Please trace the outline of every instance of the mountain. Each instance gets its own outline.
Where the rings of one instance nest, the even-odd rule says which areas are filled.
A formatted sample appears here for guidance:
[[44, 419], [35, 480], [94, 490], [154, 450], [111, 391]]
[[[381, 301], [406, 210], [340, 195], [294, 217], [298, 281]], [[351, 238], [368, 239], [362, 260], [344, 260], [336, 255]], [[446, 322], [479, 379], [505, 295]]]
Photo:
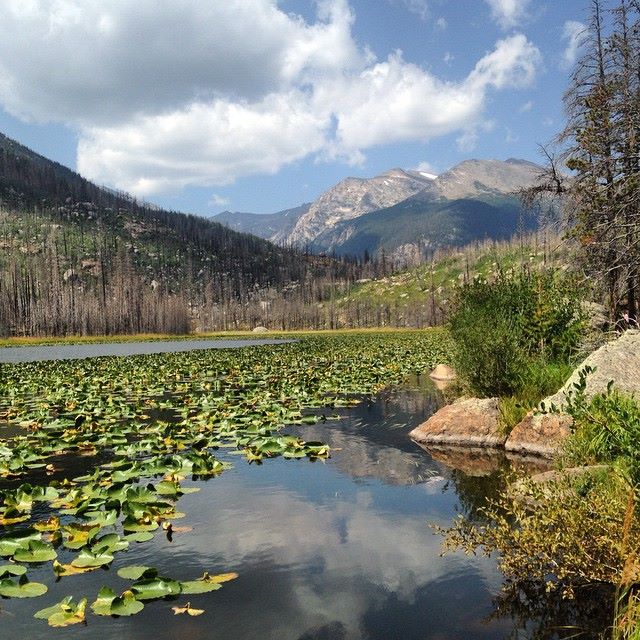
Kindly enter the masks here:
[[215, 221], [241, 232], [248, 233], [279, 243], [284, 242], [295, 227], [300, 217], [307, 213], [311, 205], [310, 202], [297, 207], [270, 214], [261, 214], [225, 211], [214, 216]]
[[493, 160], [470, 160], [464, 161], [440, 175], [432, 182], [432, 189], [439, 197], [451, 200], [466, 198], [479, 199], [493, 195], [510, 195], [524, 186], [529, 186], [535, 182], [543, 169], [538, 165], [528, 161], [511, 158], [505, 161]]
[[476, 240], [486, 239], [497, 240], [506, 240], [519, 231], [534, 231], [537, 227], [536, 219], [524, 214], [517, 199], [504, 197], [497, 198], [492, 202], [469, 198], [451, 200], [425, 200], [418, 195], [391, 207], [374, 212], [351, 222], [338, 225], [331, 234], [326, 234], [318, 239], [339, 254], [350, 255], [360, 255], [366, 251], [373, 254], [382, 249], [398, 258], [405, 257], [404, 261], [415, 262], [437, 248], [447, 246], [462, 246]]
[[[264, 324], [262, 298], [287, 295], [301, 315], [304, 300], [322, 301], [324, 282], [342, 282], [348, 271], [352, 280], [360, 276], [354, 265], [305, 254], [297, 250], [279, 247], [257, 236], [239, 232], [206, 218], [164, 210], [123, 193], [97, 186], [71, 170], [38, 154], [0, 133], [0, 333], [35, 335], [78, 333], [187, 332], [192, 328], [244, 328]], [[282, 325], [296, 317], [290, 310]]]
[[493, 160], [466, 160], [438, 176], [422, 172], [393, 169], [371, 179], [347, 178], [321, 195], [316, 201], [299, 209], [273, 214], [262, 225], [255, 214], [221, 214], [216, 219], [239, 230], [248, 231], [277, 242], [295, 246], [307, 246], [316, 251], [348, 255], [373, 254], [380, 249], [397, 254], [422, 254], [440, 246], [457, 245], [483, 238], [501, 239], [508, 238], [520, 229], [529, 230], [535, 228], [537, 222], [525, 215], [515, 194], [519, 189], [534, 184], [542, 170], [540, 166], [524, 160], [509, 159], [505, 161]]
[[323, 194], [311, 205], [306, 213], [299, 217], [294, 228], [286, 239], [289, 243], [300, 246], [306, 244], [310, 244], [320, 249], [328, 248], [318, 244], [315, 239], [328, 229], [339, 223], [357, 218], [372, 212], [395, 204], [424, 189], [434, 181], [420, 173], [398, 169], [393, 169], [371, 179], [347, 178]]

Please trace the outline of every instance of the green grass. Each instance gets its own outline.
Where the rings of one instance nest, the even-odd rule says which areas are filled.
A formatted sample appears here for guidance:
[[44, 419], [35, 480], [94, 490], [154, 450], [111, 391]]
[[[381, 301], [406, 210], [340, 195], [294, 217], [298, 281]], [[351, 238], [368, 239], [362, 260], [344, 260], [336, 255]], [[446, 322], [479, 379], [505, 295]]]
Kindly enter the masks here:
[[370, 301], [382, 304], [390, 304], [402, 307], [427, 301], [433, 290], [438, 303], [442, 304], [449, 299], [454, 288], [466, 279], [480, 278], [489, 279], [496, 276], [499, 270], [508, 271], [525, 264], [536, 268], [563, 264], [568, 260], [569, 250], [566, 246], [561, 246], [558, 239], [553, 238], [554, 250], [545, 249], [542, 237], [534, 235], [526, 238], [521, 246], [520, 241], [516, 239], [506, 242], [494, 242], [476, 243], [463, 248], [443, 251], [436, 255], [433, 262], [404, 270], [390, 276], [356, 284], [338, 301], [338, 305], [345, 305], [352, 301]]

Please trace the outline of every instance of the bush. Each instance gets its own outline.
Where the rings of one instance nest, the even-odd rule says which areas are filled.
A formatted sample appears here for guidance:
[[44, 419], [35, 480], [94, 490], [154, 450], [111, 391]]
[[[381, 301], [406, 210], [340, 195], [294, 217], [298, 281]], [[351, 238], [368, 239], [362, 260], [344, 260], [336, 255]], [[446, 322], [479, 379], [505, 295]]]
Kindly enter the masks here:
[[522, 420], [530, 410], [535, 409], [543, 398], [554, 393], [562, 387], [573, 371], [573, 367], [567, 363], [549, 362], [541, 359], [537, 359], [530, 362], [526, 368], [519, 374], [520, 388], [515, 395], [501, 396], [499, 404], [501, 426], [506, 436], [512, 428]]
[[434, 528], [445, 536], [445, 548], [451, 550], [461, 549], [474, 553], [480, 548], [488, 555], [496, 553], [500, 559], [500, 568], [508, 580], [519, 583], [532, 581], [569, 590], [578, 586], [597, 583], [607, 583], [613, 585], [636, 583], [640, 577], [640, 520], [634, 516], [635, 492], [624, 478], [615, 474], [593, 476], [588, 485], [583, 477], [579, 482], [582, 490], [578, 491], [575, 480], [561, 476], [555, 482], [539, 484], [529, 479], [521, 479], [480, 510], [486, 520], [479, 522], [459, 517], [449, 529]]
[[572, 391], [568, 396], [563, 411], [573, 418], [573, 434], [566, 446], [567, 455], [573, 464], [602, 463], [616, 463], [624, 469], [634, 483], [640, 487], [640, 405], [635, 398], [619, 392], [613, 386], [613, 381], [609, 383], [607, 390], [588, 399], [585, 394], [587, 377], [593, 370], [590, 366], [581, 370]]
[[454, 301], [454, 310], [450, 318], [449, 327], [455, 343], [455, 364], [459, 374], [474, 393], [482, 395], [506, 395], [517, 394], [535, 381], [536, 375], [550, 363], [567, 362], [578, 347], [585, 323], [576, 287], [562, 281], [556, 272], [531, 273], [523, 271], [516, 275], [500, 273], [495, 281], [476, 280], [460, 287]]

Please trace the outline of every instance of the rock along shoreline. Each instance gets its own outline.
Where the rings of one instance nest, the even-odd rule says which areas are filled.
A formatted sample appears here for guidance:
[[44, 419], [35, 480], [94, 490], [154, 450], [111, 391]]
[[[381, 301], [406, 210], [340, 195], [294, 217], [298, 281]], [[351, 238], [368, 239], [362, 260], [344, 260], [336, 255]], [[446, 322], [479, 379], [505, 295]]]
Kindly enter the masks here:
[[[568, 395], [573, 388], [585, 366], [593, 368], [593, 373], [588, 376], [585, 393], [587, 398], [606, 392], [608, 383], [613, 379], [616, 389], [626, 394], [640, 394], [640, 331], [630, 329], [619, 338], [602, 346], [587, 357], [574, 371], [569, 379], [558, 392], [543, 401], [546, 408], [554, 404], [558, 413], [543, 413], [532, 411], [506, 435], [500, 428], [498, 398], [462, 398], [442, 408], [427, 420], [411, 431], [409, 437], [423, 447], [436, 446], [468, 447], [497, 449], [520, 455], [553, 458], [571, 432], [572, 418], [561, 411]], [[438, 367], [433, 373], [441, 371]]]

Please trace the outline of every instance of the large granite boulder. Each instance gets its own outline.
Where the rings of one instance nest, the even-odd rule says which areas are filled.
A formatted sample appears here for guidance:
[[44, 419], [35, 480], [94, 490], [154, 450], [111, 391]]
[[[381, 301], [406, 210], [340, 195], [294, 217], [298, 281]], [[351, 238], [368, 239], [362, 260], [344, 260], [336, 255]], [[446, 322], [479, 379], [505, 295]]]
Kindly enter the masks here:
[[431, 379], [439, 381], [451, 381], [456, 379], [456, 375], [455, 370], [451, 367], [447, 365], [443, 364], [438, 364], [431, 372], [429, 376]]
[[536, 455], [550, 458], [555, 455], [570, 432], [573, 418], [564, 414], [542, 414], [530, 412], [521, 422], [514, 427], [506, 441], [505, 448], [508, 452], [526, 455]]
[[622, 392], [640, 395], [640, 330], [628, 330], [619, 338], [602, 346], [587, 357], [573, 373], [564, 386], [555, 394], [544, 400], [545, 406], [549, 407], [551, 402], [560, 408], [566, 403], [565, 394], [573, 388], [573, 384], [578, 381], [580, 371], [587, 365], [596, 370], [587, 376], [586, 394], [588, 398], [600, 393], [606, 392], [608, 383], [613, 379], [615, 388]]
[[426, 421], [417, 427], [409, 434], [412, 439], [421, 444], [460, 445], [468, 445], [484, 447], [502, 447], [506, 439], [499, 426], [499, 419], [498, 398], [483, 399], [470, 398], [459, 400], [442, 408]]
[[587, 376], [586, 395], [589, 399], [597, 394], [606, 392], [608, 383], [613, 379], [615, 388], [621, 391], [640, 395], [640, 331], [630, 329], [618, 339], [604, 345], [592, 353], [578, 366], [564, 386], [555, 394], [542, 401], [548, 410], [553, 404], [561, 412], [557, 414], [542, 414], [531, 412], [511, 432], [505, 444], [506, 450], [517, 453], [553, 457], [571, 431], [572, 418], [562, 413], [562, 409], [566, 402], [566, 396], [574, 387], [574, 383], [578, 381], [580, 373], [585, 366], [590, 366], [596, 370]]

